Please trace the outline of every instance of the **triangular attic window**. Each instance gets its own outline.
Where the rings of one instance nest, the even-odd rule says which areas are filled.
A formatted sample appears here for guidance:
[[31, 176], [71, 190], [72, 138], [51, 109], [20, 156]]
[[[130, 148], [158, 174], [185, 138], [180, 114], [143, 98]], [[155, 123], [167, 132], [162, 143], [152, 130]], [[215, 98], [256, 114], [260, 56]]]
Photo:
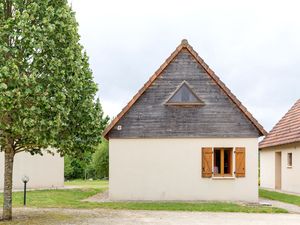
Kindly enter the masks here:
[[165, 104], [168, 105], [203, 105], [204, 103], [200, 99], [193, 91], [186, 81], [184, 81], [175, 91], [169, 98], [166, 102]]

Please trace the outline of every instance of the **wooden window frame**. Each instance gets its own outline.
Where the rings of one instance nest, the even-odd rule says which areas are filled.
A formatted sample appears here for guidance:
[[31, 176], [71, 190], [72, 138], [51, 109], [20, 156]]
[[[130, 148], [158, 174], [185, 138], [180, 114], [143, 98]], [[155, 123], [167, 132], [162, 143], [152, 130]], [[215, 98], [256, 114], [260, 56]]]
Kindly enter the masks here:
[[[231, 147], [215, 147], [217, 148], [213, 148], [213, 167], [212, 165], [213, 171], [213, 177], [233, 177], [233, 148]], [[224, 173], [224, 154], [225, 150], [229, 150], [230, 152], [230, 160], [229, 164], [230, 169], [230, 173]], [[218, 174], [216, 174], [214, 170], [216, 162], [215, 156], [215, 152], [216, 150], [220, 151], [220, 170]]]
[[[171, 106], [181, 106], [185, 107], [196, 106], [201, 106], [205, 105], [204, 103], [193, 90], [189, 83], [188, 82], [184, 80], [175, 90], [167, 99], [164, 103], [164, 105]], [[191, 103], [185, 102], [169, 102], [172, 98], [179, 90], [183, 85], [186, 85], [190, 91], [198, 101], [199, 102], [189, 102]]]

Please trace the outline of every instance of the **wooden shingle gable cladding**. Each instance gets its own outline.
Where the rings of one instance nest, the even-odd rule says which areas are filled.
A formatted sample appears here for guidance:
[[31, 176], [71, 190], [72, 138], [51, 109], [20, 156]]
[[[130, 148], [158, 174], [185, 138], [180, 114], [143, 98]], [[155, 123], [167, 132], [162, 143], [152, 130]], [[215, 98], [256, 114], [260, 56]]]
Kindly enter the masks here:
[[[157, 76], [149, 80], [141, 90], [104, 132], [105, 138], [158, 138], [181, 137], [257, 137], [265, 133], [263, 129], [245, 108], [241, 104], [238, 100], [232, 100], [236, 97], [229, 92], [224, 91], [225, 85], [221, 82], [216, 82], [217, 76], [214, 80], [211, 73], [209, 74], [210, 69], [199, 63], [199, 59], [196, 58], [195, 53], [188, 44], [184, 43], [171, 56], [171, 58]], [[203, 104], [190, 107], [173, 106], [164, 104], [166, 101], [183, 82], [187, 82], [193, 91], [201, 100]], [[117, 129], [118, 125], [122, 129]]]

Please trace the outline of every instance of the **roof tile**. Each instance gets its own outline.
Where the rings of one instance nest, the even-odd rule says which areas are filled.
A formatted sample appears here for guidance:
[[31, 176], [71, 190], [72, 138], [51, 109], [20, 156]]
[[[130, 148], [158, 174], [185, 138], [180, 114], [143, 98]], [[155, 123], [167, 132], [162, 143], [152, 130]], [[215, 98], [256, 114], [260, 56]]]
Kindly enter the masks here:
[[292, 107], [282, 118], [273, 128], [265, 138], [259, 143], [259, 147], [260, 149], [286, 144], [288, 144], [300, 141], [300, 98]]

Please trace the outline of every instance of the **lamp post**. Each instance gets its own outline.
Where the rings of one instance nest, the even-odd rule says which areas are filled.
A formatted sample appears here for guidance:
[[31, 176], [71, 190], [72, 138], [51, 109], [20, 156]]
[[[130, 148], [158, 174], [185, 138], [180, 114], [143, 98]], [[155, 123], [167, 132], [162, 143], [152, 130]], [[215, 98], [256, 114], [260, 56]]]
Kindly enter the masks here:
[[22, 177], [22, 180], [24, 184], [24, 206], [26, 206], [26, 188], [27, 184], [29, 181], [29, 177], [25, 175]]

